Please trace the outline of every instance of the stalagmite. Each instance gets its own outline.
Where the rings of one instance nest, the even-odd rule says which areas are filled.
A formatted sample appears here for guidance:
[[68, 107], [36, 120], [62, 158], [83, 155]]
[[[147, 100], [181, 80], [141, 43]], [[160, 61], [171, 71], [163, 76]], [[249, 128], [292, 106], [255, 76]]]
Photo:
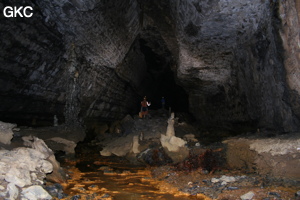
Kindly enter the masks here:
[[175, 114], [173, 113], [171, 113], [171, 115], [169, 119], [168, 120], [168, 124], [167, 128], [166, 135], [161, 134], [161, 138], [160, 139], [162, 146], [168, 149], [168, 151], [174, 152], [178, 152], [180, 148], [181, 147], [185, 147], [183, 146], [187, 143], [184, 140], [175, 136], [175, 131], [174, 126], [175, 120], [174, 118]]
[[139, 136], [135, 136], [134, 135], [133, 140], [132, 152], [136, 154], [140, 153], [139, 146], [140, 146], [139, 143]]
[[168, 120], [168, 124], [166, 134], [166, 136], [171, 137], [171, 136], [175, 136], [175, 132], [174, 128], [175, 118], [174, 120], [175, 115], [174, 112], [173, 112]]

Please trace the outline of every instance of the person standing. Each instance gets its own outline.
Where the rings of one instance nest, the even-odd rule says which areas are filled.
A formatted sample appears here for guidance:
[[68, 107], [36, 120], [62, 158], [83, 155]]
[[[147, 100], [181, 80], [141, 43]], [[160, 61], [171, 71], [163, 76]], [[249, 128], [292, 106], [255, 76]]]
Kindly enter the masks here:
[[161, 100], [162, 109], [165, 109], [165, 98], [163, 96]]
[[145, 118], [148, 113], [148, 106], [152, 105], [151, 104], [151, 102], [148, 102], [146, 97], [146, 95], [141, 103], [141, 108], [142, 118]]

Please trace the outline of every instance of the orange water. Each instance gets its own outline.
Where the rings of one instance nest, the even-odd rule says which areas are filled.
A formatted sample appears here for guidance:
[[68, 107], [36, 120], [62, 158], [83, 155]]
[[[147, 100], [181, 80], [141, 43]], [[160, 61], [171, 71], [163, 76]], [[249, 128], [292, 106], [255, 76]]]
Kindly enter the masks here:
[[[82, 197], [94, 194], [94, 199], [103, 199], [126, 200], [158, 199], [163, 200], [173, 199], [176, 200], [204, 199], [205, 198], [185, 195], [175, 190], [171, 190], [160, 185], [160, 182], [151, 178], [150, 171], [145, 168], [132, 165], [121, 162], [120, 163], [112, 161], [108, 158], [104, 158], [93, 163], [89, 162], [80, 162], [73, 166], [66, 163], [63, 165], [69, 165], [68, 174], [70, 174], [70, 179], [67, 184], [64, 185], [64, 192], [71, 196], [80, 194], [82, 199], [89, 199]], [[105, 197], [107, 198], [100, 198]]]

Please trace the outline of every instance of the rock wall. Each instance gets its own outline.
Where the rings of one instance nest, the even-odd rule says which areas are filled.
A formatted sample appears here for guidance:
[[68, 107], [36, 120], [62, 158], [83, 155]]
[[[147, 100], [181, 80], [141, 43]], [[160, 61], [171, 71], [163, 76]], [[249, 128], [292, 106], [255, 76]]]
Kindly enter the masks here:
[[[0, 32], [3, 37], [1, 41], [1, 58], [0, 75], [1, 91], [0, 109], [2, 120], [9, 121], [17, 119], [32, 123], [44, 121], [52, 123], [54, 113], [58, 116], [60, 123], [75, 124], [94, 118], [104, 120], [120, 119], [128, 113], [135, 113], [140, 97], [147, 92], [159, 94], [159, 79], [166, 78], [166, 74], [174, 79], [179, 89], [184, 90], [174, 94], [173, 99], [179, 99], [187, 92], [189, 110], [202, 126], [226, 128], [232, 129], [238, 126], [251, 126], [251, 129], [261, 128], [274, 129], [285, 132], [298, 130], [300, 113], [299, 106], [298, 68], [299, 60], [299, 9], [298, 1], [235, 0], [229, 1], [225, 0], [151, 1], [124, 0], [102, 1], [97, 0], [83, 1], [76, 0], [54, 1], [25, 1], [21, 2], [34, 7], [34, 18], [1, 18]], [[0, 7], [22, 4], [16, 0], [3, 2]], [[176, 88], [173, 82], [170, 87]]]
[[[2, 120], [19, 122], [19, 115], [29, 124], [38, 117], [41, 121], [50, 113], [55, 113], [64, 108], [64, 104], [60, 96], [61, 92], [64, 91], [64, 86], [60, 83], [61, 77], [64, 74], [63, 57], [62, 58], [64, 46], [62, 36], [55, 28], [48, 25], [43, 21], [43, 16], [37, 11], [32, 18], [4, 18], [1, 11], [0, 26], [1, 35], [0, 46], [0, 58], [1, 62], [0, 73], [0, 113]], [[17, 1], [4, 1], [1, 5], [2, 9], [5, 6], [22, 6], [21, 2]], [[31, 6], [35, 9], [39, 9], [30, 1], [24, 1], [25, 5]]]
[[281, 21], [282, 26], [280, 30], [280, 36], [285, 51], [283, 55], [284, 59], [284, 64], [286, 72], [286, 76], [287, 86], [289, 89], [287, 96], [287, 100], [289, 101], [292, 108], [293, 113], [299, 118], [300, 114], [300, 104], [299, 106], [300, 96], [299, 97], [300, 88], [299, 78], [300, 78], [299, 72], [300, 68], [299, 69], [300, 59], [300, 40], [299, 36], [300, 28], [300, 2], [297, 0], [294, 1], [282, 1], [278, 9]]
[[177, 26], [180, 46], [177, 73], [179, 80], [189, 92], [190, 110], [203, 125], [227, 127], [248, 124], [254, 127], [274, 128], [281, 131], [292, 131], [297, 130], [299, 115], [295, 116], [295, 105], [291, 107], [288, 93], [291, 92], [287, 86], [285, 58], [283, 56], [285, 49], [289, 55], [291, 50], [283, 48], [279, 32], [284, 24], [281, 23], [281, 16], [277, 8], [286, 5], [275, 1], [259, 1], [254, 1], [190, 1], [180, 2], [177, 6]]
[[[140, 83], [138, 78], [126, 77], [126, 72], [132, 76], [139, 77], [143, 70], [127, 69], [137, 64], [138, 57], [127, 62], [125, 58], [128, 53], [135, 38], [139, 27], [138, 13], [139, 9], [135, 1], [94, 2], [68, 1], [29, 1], [21, 2], [16, 1], [4, 2], [0, 6], [23, 6], [28, 5], [33, 7], [34, 13], [32, 18], [7, 18], [1, 17], [1, 25], [0, 30], [3, 37], [1, 41], [1, 58], [2, 64], [0, 68], [1, 74], [1, 96], [0, 110], [3, 120], [16, 122], [20, 125], [24, 124], [41, 125], [46, 124], [50, 125], [53, 121], [53, 115], [58, 115], [59, 123], [80, 124], [85, 117], [97, 117], [108, 120], [122, 117], [132, 109], [133, 87]], [[119, 72], [115, 72], [114, 68], [125, 66]], [[117, 27], [121, 31], [115, 31]], [[134, 80], [131, 87], [131, 80]]]

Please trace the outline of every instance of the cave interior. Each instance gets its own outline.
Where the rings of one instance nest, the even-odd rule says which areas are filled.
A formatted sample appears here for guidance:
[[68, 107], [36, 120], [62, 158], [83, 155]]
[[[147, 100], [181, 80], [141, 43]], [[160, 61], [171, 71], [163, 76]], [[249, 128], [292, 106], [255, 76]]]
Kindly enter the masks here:
[[[208, 128], [230, 130], [235, 133], [241, 131], [271, 130], [283, 133], [299, 131], [299, 80], [297, 76], [298, 64], [297, 56], [288, 53], [295, 51], [296, 45], [290, 45], [290, 40], [300, 37], [292, 33], [297, 32], [299, 26], [291, 26], [282, 15], [285, 11], [282, 3], [275, 1], [257, 1], [248, 4], [236, 1], [200, 1], [196, 0], [172, 2], [156, 0], [152, 2], [131, 0], [121, 1], [85, 1], [69, 0], [61, 2], [57, 1], [42, 1], [25, 0], [21, 2], [4, 0], [0, 7], [30, 5], [33, 9], [33, 15], [29, 18], [14, 17], [8, 18], [1, 15], [0, 22], [1, 39], [0, 94], [0, 120], [24, 126], [52, 126], [54, 114], [58, 117], [59, 123], [68, 126], [83, 126], [88, 121], [109, 121], [120, 120], [128, 114], [133, 116], [138, 114], [141, 101], [145, 95], [151, 103], [150, 109], [156, 110], [161, 108], [161, 96], [166, 98], [166, 108], [176, 112], [188, 113], [201, 131]], [[298, 15], [286, 13], [290, 20], [298, 21]], [[297, 7], [292, 11], [297, 13]]]
[[[184, 199], [172, 194], [171, 190], [164, 188], [162, 194], [153, 178], [173, 184], [179, 194], [197, 195], [202, 194], [215, 199], [223, 195], [223, 199], [252, 199], [255, 191], [255, 199], [270, 199], [272, 195], [279, 199], [290, 199], [300, 197], [300, 153], [300, 0], [91, 0], [0, 0], [0, 92], [0, 197], [11, 199], [25, 196], [24, 191], [33, 186], [46, 187], [45, 183], [54, 182], [63, 196], [61, 183], [68, 181], [64, 171], [72, 170], [68, 186], [64, 187], [72, 200], [81, 195], [87, 199], [94, 199], [97, 191], [100, 198], [111, 199], [119, 195], [120, 199], [144, 199], [146, 191], [155, 199], [164, 195], [169, 199]], [[21, 8], [29, 8], [23, 16], [8, 16], [6, 7]], [[140, 118], [141, 102], [146, 97], [151, 104], [145, 119]], [[221, 178], [228, 174], [230, 179], [224, 186]], [[251, 197], [241, 198], [246, 190], [252, 192]], [[165, 108], [160, 104], [163, 96], [166, 101]], [[145, 166], [155, 166], [149, 170]], [[57, 160], [61, 159], [62, 168]], [[32, 164], [24, 164], [25, 160]]]

